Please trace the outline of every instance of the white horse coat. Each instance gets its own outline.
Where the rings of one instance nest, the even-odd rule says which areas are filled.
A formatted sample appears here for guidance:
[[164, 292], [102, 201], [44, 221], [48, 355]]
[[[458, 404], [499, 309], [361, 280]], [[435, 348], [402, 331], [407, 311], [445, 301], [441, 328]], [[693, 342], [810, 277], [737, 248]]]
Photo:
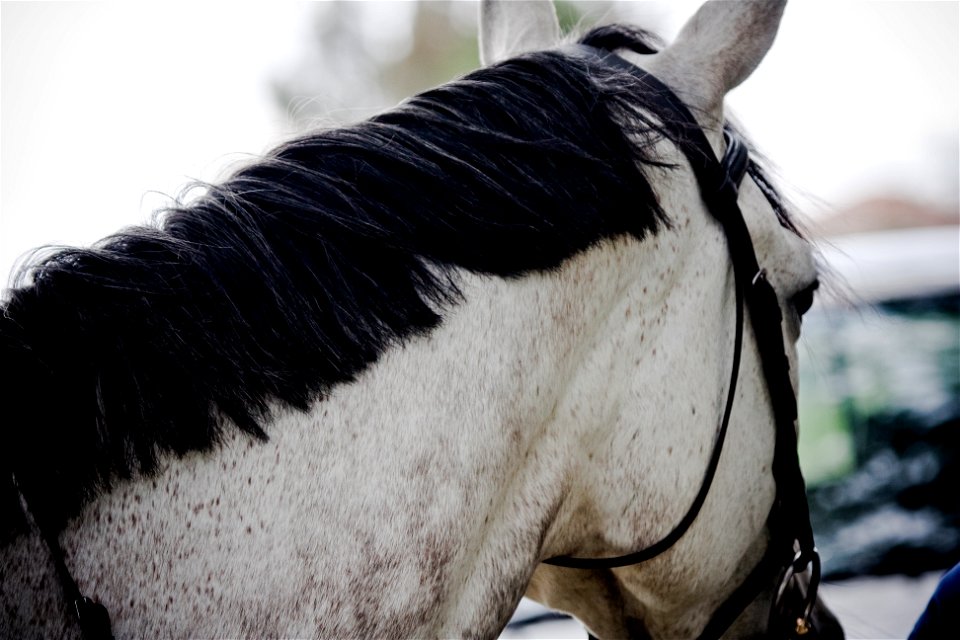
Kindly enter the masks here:
[[[658, 540], [683, 515], [699, 486], [723, 406], [733, 346], [734, 313], [732, 276], [723, 233], [702, 204], [696, 182], [673, 144], [661, 140], [655, 152], [679, 168], [644, 168], [670, 224], [644, 240], [616, 237], [566, 259], [559, 268], [509, 279], [456, 270], [463, 302], [443, 308], [441, 326], [388, 349], [354, 381], [336, 386], [306, 412], [273, 405], [266, 443], [233, 429], [213, 451], [162, 455], [159, 474], [122, 481], [87, 503], [60, 535], [67, 565], [83, 591], [107, 605], [116, 637], [496, 637], [523, 594], [579, 617], [598, 637], [692, 638], [764, 553], [766, 520], [776, 490], [770, 471], [774, 440], [768, 397], [750, 329], [745, 335], [740, 378], [726, 444], [713, 486], [696, 522], [672, 549], [643, 565], [606, 571], [579, 571], [541, 565], [543, 559], [565, 555], [596, 557], [629, 553]], [[755, 68], [772, 42], [783, 6], [778, 3], [710, 3], [697, 13], [673, 45], [655, 56], [624, 54], [671, 85], [694, 110], [719, 156], [723, 96]], [[37, 535], [21, 535], [2, 548], [0, 635], [71, 636], [77, 634], [45, 547]], [[739, 198], [759, 259], [782, 302], [793, 372], [800, 321], [789, 300], [817, 278], [808, 244], [779, 223], [756, 184], [746, 179]], [[485, 64], [557, 45], [559, 31], [550, 3], [484, 3], [481, 46]], [[764, 629], [773, 584], [728, 633], [735, 638]]]

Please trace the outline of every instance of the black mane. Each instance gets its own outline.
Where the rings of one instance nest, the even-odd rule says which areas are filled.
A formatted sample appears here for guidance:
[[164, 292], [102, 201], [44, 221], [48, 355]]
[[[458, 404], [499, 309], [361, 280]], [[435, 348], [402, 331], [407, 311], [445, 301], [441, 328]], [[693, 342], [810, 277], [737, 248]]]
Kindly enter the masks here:
[[[440, 324], [442, 309], [460, 298], [451, 270], [457, 268], [508, 278], [551, 268], [606, 238], [626, 234], [643, 239], [665, 220], [641, 167], [656, 162], [647, 149], [661, 134], [643, 114], [648, 108], [641, 86], [612, 68], [543, 51], [505, 62], [412, 98], [399, 107], [355, 126], [311, 134], [289, 142], [206, 192], [195, 202], [167, 211], [156, 228], [134, 227], [86, 249], [64, 249], [35, 265], [0, 310], [0, 351], [5, 372], [3, 447], [0, 457], [0, 538], [24, 529], [18, 491], [28, 499], [31, 511], [59, 528], [89, 499], [118, 479], [154, 472], [160, 454], [210, 450], [230, 423], [262, 439], [271, 401], [304, 409], [338, 384], [348, 382], [390, 347]], [[645, 47], [641, 32], [609, 28], [590, 32], [582, 41], [595, 45]]]

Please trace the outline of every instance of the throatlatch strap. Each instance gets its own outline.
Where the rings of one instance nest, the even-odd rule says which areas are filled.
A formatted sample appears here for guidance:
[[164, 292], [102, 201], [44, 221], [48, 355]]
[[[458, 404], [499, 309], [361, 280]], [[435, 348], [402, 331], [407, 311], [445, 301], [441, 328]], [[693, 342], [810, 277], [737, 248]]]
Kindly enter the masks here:
[[677, 140], [684, 141], [678, 146], [690, 163], [700, 185], [701, 196], [710, 212], [723, 227], [737, 281], [751, 283], [746, 288], [745, 296], [774, 414], [776, 437], [773, 471], [777, 486], [777, 502], [790, 504], [789, 510], [778, 509], [777, 517], [790, 524], [784, 529], [797, 537], [801, 550], [812, 553], [814, 544], [802, 474], [799, 468], [796, 435], [797, 403], [789, 373], [790, 367], [783, 341], [781, 312], [777, 295], [759, 264], [748, 229], [737, 202], [738, 190], [717, 160], [705, 135], [690, 111], [669, 88], [653, 76], [631, 65], [634, 74], [649, 85], [661, 104], [674, 112], [676, 118], [662, 118], [662, 126]]
[[[741, 277], [735, 277], [735, 326], [734, 349], [724, 411], [717, 429], [712, 450], [698, 491], [684, 515], [670, 531], [655, 543], [636, 552], [620, 556], [601, 558], [584, 558], [564, 556], [543, 560], [544, 564], [569, 568], [588, 569], [608, 569], [634, 565], [656, 557], [671, 548], [686, 532], [695, 520], [708, 494], [718, 467], [728, 427], [737, 385], [742, 348], [744, 317], [744, 289]], [[722, 183], [717, 186], [730, 192], [735, 205], [738, 184], [728, 178], [732, 175], [742, 178], [747, 166], [746, 148], [732, 159], [735, 164], [729, 173], [717, 163], [708, 144], [707, 149], [718, 171], [714, 174], [722, 177]], [[570, 45], [565, 51], [590, 58], [600, 58], [605, 62], [624, 69], [643, 79], [637, 72], [637, 68], [618, 56], [586, 45]], [[702, 132], [693, 120], [695, 131], [702, 136]], [[707, 202], [708, 208], [712, 208], [711, 202]]]

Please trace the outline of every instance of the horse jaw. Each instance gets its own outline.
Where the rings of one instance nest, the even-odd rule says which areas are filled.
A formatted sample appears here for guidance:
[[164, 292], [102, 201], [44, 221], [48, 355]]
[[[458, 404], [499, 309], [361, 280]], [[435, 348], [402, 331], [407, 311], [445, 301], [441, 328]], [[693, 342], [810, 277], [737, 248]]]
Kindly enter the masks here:
[[482, 0], [480, 8], [480, 20], [479, 45], [481, 63], [486, 66], [532, 51], [548, 49], [557, 45], [560, 39], [560, 29], [553, 3], [549, 1], [526, 1]]

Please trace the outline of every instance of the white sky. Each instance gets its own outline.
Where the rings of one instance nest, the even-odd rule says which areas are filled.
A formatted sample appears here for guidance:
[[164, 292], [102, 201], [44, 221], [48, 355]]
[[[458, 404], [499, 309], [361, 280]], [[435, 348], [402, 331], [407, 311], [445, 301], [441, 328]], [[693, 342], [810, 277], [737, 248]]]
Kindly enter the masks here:
[[[261, 153], [290, 133], [270, 97], [268, 81], [293, 61], [309, 34], [309, 7], [291, 3], [3, 3], [0, 23], [0, 287], [16, 261], [34, 247], [47, 244], [87, 245], [122, 227], [144, 221], [191, 179], [215, 180], [231, 164]], [[732, 94], [729, 102], [756, 141], [797, 188], [839, 205], [875, 192], [913, 194], [923, 199], [952, 203], [957, 201], [958, 113], [958, 3], [892, 2], [877, 3], [793, 0], [773, 49], [754, 76]], [[641, 15], [659, 17], [664, 35], [671, 36], [699, 2], [684, 0], [667, 4], [639, 3], [631, 9]]]

